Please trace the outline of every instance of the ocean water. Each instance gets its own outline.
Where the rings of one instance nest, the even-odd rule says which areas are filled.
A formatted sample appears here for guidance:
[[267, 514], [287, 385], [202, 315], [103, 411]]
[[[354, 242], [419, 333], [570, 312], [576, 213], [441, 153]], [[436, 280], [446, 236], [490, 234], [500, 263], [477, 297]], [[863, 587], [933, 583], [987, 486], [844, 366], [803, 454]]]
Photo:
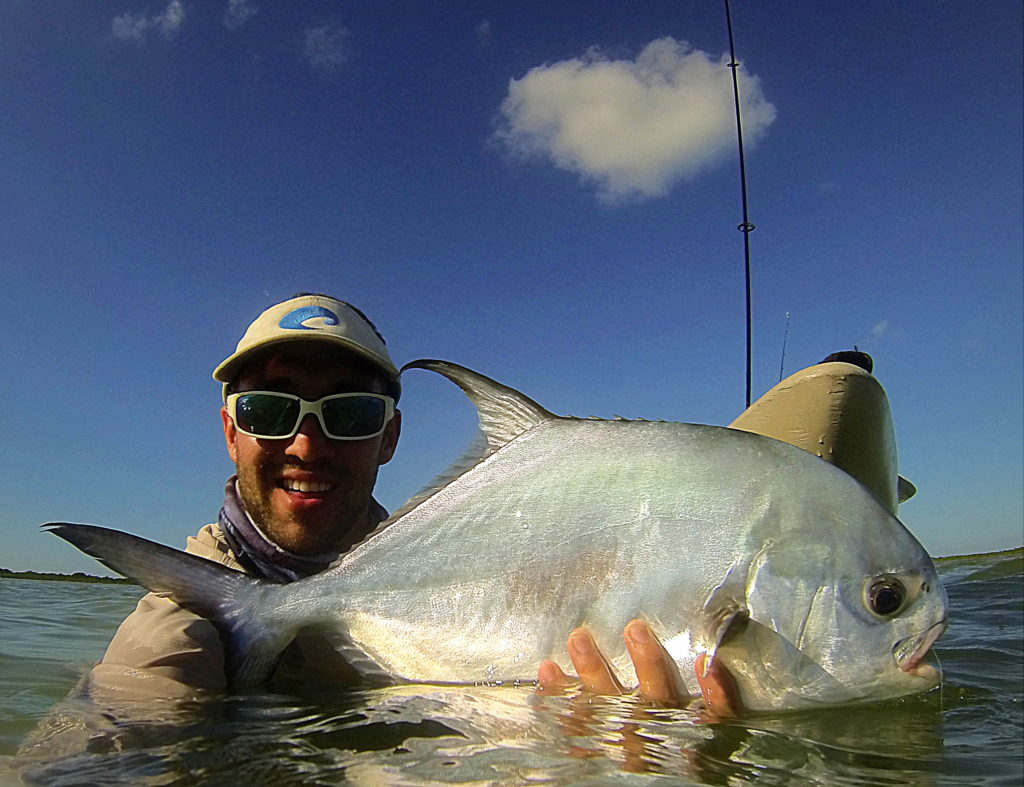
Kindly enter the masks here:
[[[529, 688], [452, 688], [420, 687], [334, 691], [321, 685], [292, 695], [252, 693], [168, 708], [96, 708], [71, 695], [80, 675], [100, 656], [115, 627], [142, 593], [137, 587], [0, 579], [0, 785], [318, 785], [341, 784], [392, 785], [740, 785], [1021, 785], [1024, 780], [1024, 550], [946, 560], [938, 563], [951, 601], [951, 626], [935, 649], [944, 674], [943, 686], [923, 695], [880, 704], [711, 722], [697, 711], [651, 708], [629, 697], [541, 696]], [[30, 734], [45, 720], [61, 733], [41, 739]]]

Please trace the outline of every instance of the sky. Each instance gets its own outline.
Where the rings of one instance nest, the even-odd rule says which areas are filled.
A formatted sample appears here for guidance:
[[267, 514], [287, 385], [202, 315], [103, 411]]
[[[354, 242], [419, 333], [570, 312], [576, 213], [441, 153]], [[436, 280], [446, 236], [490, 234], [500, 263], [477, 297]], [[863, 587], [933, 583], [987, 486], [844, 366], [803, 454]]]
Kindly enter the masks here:
[[[728, 424], [745, 405], [745, 322], [742, 221], [727, 30], [721, 1], [420, 2], [240, 0], [0, 0], [0, 351], [4, 449], [0, 454], [0, 567], [104, 574], [99, 564], [39, 529], [48, 520], [99, 523], [177, 546], [217, 514], [231, 472], [219, 419], [220, 389], [210, 376], [260, 310], [299, 291], [325, 291], [360, 306], [380, 327], [397, 364], [424, 357], [453, 360], [517, 388], [556, 413]], [[1024, 544], [1022, 517], [1022, 192], [1022, 6], [1018, 0], [972, 2], [733, 0], [751, 218], [754, 398], [787, 374], [854, 345], [871, 354], [892, 407], [903, 474], [920, 490], [899, 516], [935, 556], [1009, 548]], [[475, 435], [475, 412], [457, 387], [428, 371], [410, 371], [403, 380], [404, 431], [396, 459], [381, 470], [377, 497], [393, 510], [457, 458]]]

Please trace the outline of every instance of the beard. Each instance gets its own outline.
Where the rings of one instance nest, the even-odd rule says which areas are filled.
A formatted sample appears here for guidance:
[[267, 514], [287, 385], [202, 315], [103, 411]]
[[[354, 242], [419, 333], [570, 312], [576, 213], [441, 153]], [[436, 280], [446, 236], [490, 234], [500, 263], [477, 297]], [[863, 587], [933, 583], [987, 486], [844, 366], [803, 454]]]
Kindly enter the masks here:
[[307, 515], [278, 511], [274, 507], [273, 497], [278, 488], [275, 481], [270, 480], [278, 475], [267, 470], [263, 464], [246, 463], [236, 466], [238, 492], [244, 506], [252, 521], [267, 539], [283, 550], [298, 556], [312, 556], [343, 551], [366, 535], [370, 500], [375, 476], [369, 479], [364, 491], [359, 490], [362, 485], [349, 478], [338, 484], [334, 494], [338, 496], [326, 510]]

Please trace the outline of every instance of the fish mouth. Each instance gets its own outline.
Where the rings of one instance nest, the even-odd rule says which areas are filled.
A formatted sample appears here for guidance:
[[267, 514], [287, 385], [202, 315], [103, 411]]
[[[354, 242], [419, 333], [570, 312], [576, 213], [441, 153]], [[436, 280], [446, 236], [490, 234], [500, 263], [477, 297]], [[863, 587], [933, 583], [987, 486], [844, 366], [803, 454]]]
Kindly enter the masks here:
[[948, 621], [945, 617], [921, 633], [900, 640], [893, 646], [893, 651], [897, 664], [901, 670], [909, 674], [921, 677], [931, 677], [938, 672], [929, 664], [924, 663], [924, 659], [931, 648], [946, 629]]

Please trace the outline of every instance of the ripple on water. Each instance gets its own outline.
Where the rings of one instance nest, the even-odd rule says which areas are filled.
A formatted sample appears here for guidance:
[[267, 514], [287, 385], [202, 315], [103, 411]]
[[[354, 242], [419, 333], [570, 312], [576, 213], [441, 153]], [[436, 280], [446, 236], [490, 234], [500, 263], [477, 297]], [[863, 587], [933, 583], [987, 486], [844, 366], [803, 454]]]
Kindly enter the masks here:
[[483, 785], [722, 784], [913, 785], [1020, 784], [1024, 773], [1024, 635], [1020, 558], [985, 556], [939, 564], [951, 599], [952, 626], [936, 647], [946, 679], [941, 689], [890, 703], [710, 723], [696, 711], [649, 708], [631, 699], [539, 695], [529, 689], [410, 687], [349, 691], [318, 687], [290, 696], [257, 692], [168, 710], [98, 708], [69, 699], [63, 717], [48, 716], [60, 733], [15, 761], [7, 757], [100, 654], [118, 621], [132, 608], [141, 591], [132, 587], [0, 580], [0, 703], [7, 712], [0, 722], [0, 784], [17, 771], [31, 783], [51, 785], [114, 784], [305, 784]]

